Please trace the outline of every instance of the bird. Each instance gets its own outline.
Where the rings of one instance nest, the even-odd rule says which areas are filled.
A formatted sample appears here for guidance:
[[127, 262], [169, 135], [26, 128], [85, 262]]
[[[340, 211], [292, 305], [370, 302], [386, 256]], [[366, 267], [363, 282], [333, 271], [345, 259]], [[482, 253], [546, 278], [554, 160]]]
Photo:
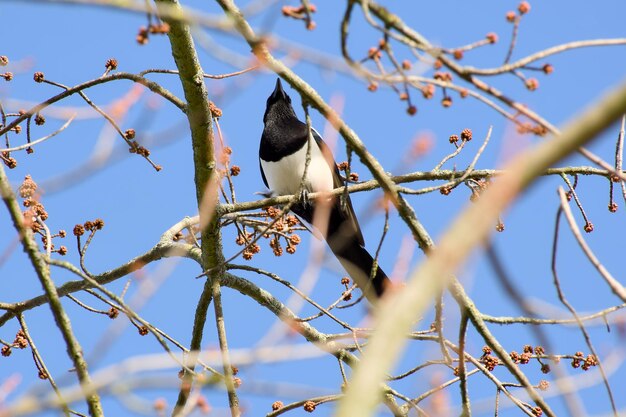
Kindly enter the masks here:
[[[316, 227], [348, 274], [371, 303], [375, 303], [391, 285], [390, 280], [380, 266], [375, 265], [374, 259], [365, 248], [363, 236], [348, 193], [343, 197], [330, 197], [325, 201], [309, 201], [306, 195], [310, 192], [329, 192], [344, 185], [336, 163], [329, 148], [315, 129], [310, 128], [297, 117], [288, 94], [284, 90], [279, 77], [274, 90], [268, 98], [263, 118], [264, 126], [259, 147], [259, 155], [260, 169], [263, 182], [273, 195], [294, 195], [301, 193], [300, 197], [290, 208], [294, 213], [309, 224]], [[309, 163], [306, 169], [306, 177], [303, 183], [307, 155], [309, 155]], [[316, 214], [327, 220], [314, 222]]]

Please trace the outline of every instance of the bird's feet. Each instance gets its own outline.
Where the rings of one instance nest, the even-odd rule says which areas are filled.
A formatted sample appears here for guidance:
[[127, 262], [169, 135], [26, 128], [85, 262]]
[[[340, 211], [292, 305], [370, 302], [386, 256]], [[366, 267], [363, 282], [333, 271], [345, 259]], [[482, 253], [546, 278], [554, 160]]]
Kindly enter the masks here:
[[307, 189], [305, 188], [303, 188], [301, 189], [299, 198], [301, 203], [305, 208], [309, 206], [310, 204], [308, 196], [309, 193]]

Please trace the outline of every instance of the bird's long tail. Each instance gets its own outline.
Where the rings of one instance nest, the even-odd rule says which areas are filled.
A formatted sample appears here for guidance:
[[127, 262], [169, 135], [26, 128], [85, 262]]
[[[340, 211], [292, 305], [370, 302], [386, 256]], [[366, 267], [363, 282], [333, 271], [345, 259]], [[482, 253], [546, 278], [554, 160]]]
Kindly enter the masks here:
[[[378, 265], [373, 272], [374, 259], [365, 248], [363, 238], [355, 220], [348, 217], [337, 202], [332, 207], [328, 216], [327, 228], [324, 234], [328, 245], [350, 276], [370, 302], [374, 303], [383, 294], [386, 289], [391, 287], [391, 282], [385, 273]], [[310, 224], [314, 224], [313, 220], [315, 212], [314, 207], [300, 204], [295, 204], [291, 209]]]
[[335, 255], [353, 280], [369, 300], [372, 301], [380, 297], [384, 293], [385, 289], [390, 287], [391, 283], [384, 271], [378, 265], [373, 272], [374, 263], [374, 259], [366, 249], [355, 239], [346, 242], [331, 238], [327, 240], [328, 244]]

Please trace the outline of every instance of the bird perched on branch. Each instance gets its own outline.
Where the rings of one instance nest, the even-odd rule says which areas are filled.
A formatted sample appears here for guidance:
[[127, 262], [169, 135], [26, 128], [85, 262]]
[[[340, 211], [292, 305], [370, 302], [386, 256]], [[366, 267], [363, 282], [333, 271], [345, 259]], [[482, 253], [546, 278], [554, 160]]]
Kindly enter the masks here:
[[[346, 270], [352, 279], [371, 302], [379, 298], [390, 284], [390, 280], [379, 266], [374, 267], [374, 259], [364, 247], [364, 239], [348, 194], [343, 197], [330, 197], [309, 201], [305, 194], [309, 192], [328, 192], [344, 185], [330, 150], [317, 132], [313, 129], [309, 132], [307, 125], [298, 119], [292, 106], [290, 98], [283, 89], [280, 79], [278, 79], [274, 90], [267, 100], [267, 104], [263, 120], [264, 126], [259, 151], [261, 174], [265, 184], [275, 195], [288, 195], [301, 194], [301, 199], [290, 207], [293, 212], [320, 231], [332, 251]], [[311, 136], [315, 141], [308, 142]], [[303, 180], [306, 166], [306, 176]]]

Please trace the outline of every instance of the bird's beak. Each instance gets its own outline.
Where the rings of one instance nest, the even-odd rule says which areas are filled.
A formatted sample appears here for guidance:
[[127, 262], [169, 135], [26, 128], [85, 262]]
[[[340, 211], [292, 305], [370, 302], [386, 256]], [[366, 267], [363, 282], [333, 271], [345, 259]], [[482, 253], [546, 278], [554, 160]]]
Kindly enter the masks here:
[[280, 98], [284, 99], [286, 98], [286, 94], [284, 90], [283, 89], [282, 84], [280, 78], [278, 78], [276, 84], [276, 86], [271, 96], [272, 100], [276, 100]]

